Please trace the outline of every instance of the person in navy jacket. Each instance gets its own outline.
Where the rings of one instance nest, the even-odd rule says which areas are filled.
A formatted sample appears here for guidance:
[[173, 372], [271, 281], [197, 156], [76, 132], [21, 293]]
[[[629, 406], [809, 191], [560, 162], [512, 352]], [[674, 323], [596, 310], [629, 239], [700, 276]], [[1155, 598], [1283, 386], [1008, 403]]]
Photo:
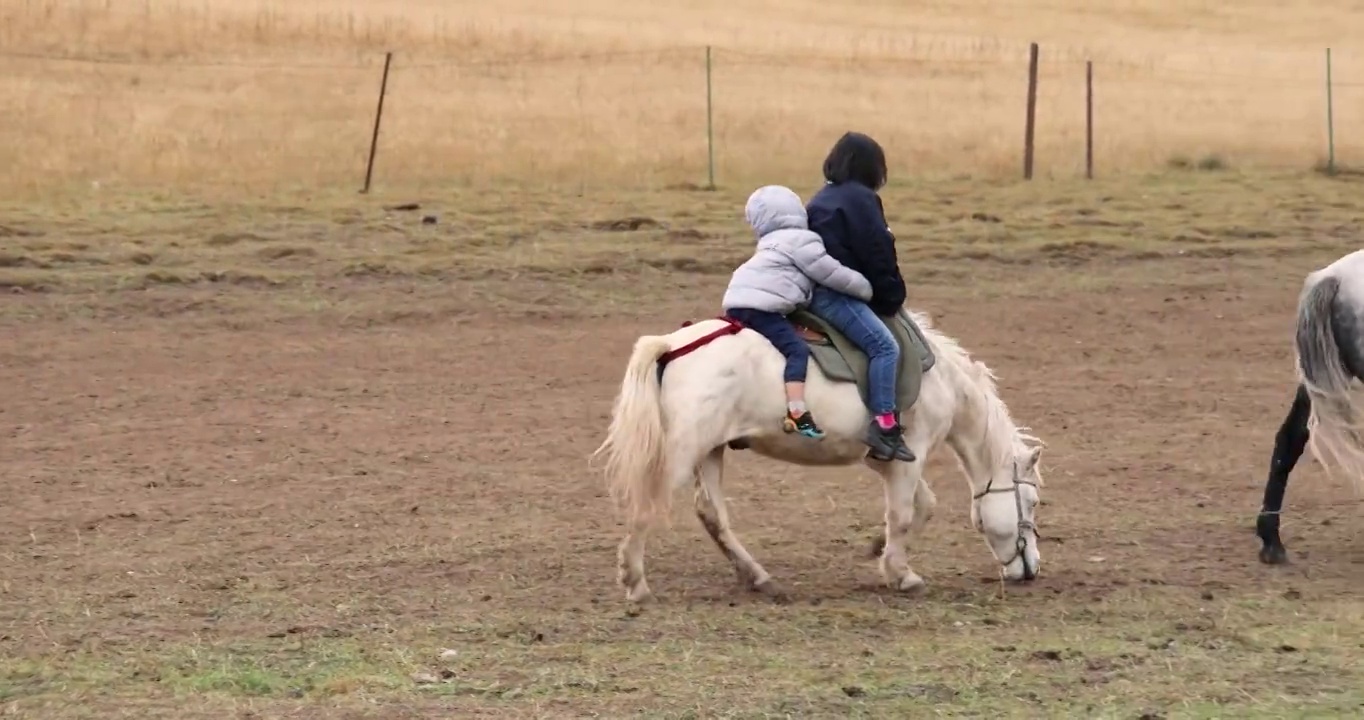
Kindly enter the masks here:
[[807, 203], [809, 229], [821, 235], [829, 256], [864, 276], [873, 288], [872, 300], [866, 302], [824, 286], [816, 286], [808, 309], [832, 325], [866, 353], [869, 359], [868, 380], [868, 406], [873, 418], [865, 438], [874, 459], [912, 461], [916, 458], [905, 444], [896, 406], [896, 379], [900, 349], [883, 318], [898, 314], [906, 298], [906, 285], [899, 269], [894, 237], [886, 221], [879, 191], [887, 181], [887, 163], [883, 149], [873, 138], [859, 132], [846, 132], [834, 145], [822, 166], [826, 184]]

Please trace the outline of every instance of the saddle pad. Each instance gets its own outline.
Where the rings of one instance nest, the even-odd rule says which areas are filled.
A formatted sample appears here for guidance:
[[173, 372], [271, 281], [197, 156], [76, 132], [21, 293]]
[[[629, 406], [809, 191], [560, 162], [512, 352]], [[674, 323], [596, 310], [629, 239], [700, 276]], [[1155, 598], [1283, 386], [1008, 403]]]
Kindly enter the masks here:
[[[826, 376], [833, 380], [856, 383], [865, 404], [868, 396], [868, 358], [860, 349], [824, 320], [805, 310], [799, 309], [788, 316], [793, 322], [824, 334], [829, 340], [808, 341], [812, 357]], [[902, 308], [887, 324], [900, 349], [897, 377], [897, 406], [902, 413], [912, 407], [917, 400], [923, 375], [932, 368], [936, 360], [922, 332]]]

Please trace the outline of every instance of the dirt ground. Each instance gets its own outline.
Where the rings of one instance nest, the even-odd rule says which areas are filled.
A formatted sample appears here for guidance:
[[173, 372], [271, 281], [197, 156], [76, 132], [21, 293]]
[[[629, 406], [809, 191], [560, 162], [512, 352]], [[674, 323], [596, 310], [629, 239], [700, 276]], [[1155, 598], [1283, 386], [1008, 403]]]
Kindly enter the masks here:
[[1301, 274], [1349, 246], [1346, 239], [1288, 250], [1111, 257], [1054, 250], [1037, 263], [924, 261], [910, 301], [995, 370], [1014, 416], [1044, 439], [1043, 576], [1030, 586], [999, 589], [990, 552], [968, 526], [966, 485], [945, 449], [931, 460], [928, 477], [940, 497], [939, 513], [910, 556], [931, 589], [913, 600], [884, 591], [865, 546], [880, 531], [881, 489], [870, 471], [791, 468], [733, 452], [726, 482], [737, 532], [795, 599], [779, 606], [736, 589], [730, 568], [680, 501], [674, 525], [651, 541], [646, 563], [659, 604], [631, 612], [614, 582], [614, 550], [621, 530], [587, 456], [600, 440], [632, 339], [714, 313], [724, 274], [673, 270], [601, 281], [619, 298], [636, 288], [649, 302], [511, 306], [498, 300], [555, 290], [545, 277], [456, 281], [353, 275], [306, 294], [294, 286], [167, 284], [132, 290], [28, 289], [0, 297], [0, 428], [1, 506], [0, 709], [15, 717], [866, 717], [903, 716], [1268, 717], [1345, 716], [1361, 710], [1364, 547], [1351, 491], [1305, 459], [1291, 483], [1284, 533], [1294, 564], [1278, 569], [1259, 565], [1253, 527], [1273, 436], [1292, 395], [1291, 319]]

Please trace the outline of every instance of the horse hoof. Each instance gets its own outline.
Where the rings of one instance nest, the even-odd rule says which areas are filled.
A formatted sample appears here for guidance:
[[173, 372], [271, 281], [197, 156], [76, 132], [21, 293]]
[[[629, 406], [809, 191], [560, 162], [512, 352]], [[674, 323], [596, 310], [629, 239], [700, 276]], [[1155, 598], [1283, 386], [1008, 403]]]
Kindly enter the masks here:
[[626, 596], [627, 602], [637, 605], [642, 605], [649, 602], [654, 598], [646, 583], [641, 582], [633, 588], [627, 589]]
[[1259, 558], [1262, 563], [1270, 565], [1277, 565], [1286, 564], [1288, 559], [1285, 546], [1280, 545], [1270, 545], [1262, 548], [1259, 554]]
[[752, 585], [752, 590], [756, 593], [765, 597], [777, 604], [788, 604], [791, 600], [789, 593], [777, 583], [769, 578], [760, 583]]
[[927, 588], [927, 583], [923, 578], [915, 574], [911, 573], [895, 582], [891, 583], [891, 587], [902, 594], [909, 596], [918, 596], [923, 594]]

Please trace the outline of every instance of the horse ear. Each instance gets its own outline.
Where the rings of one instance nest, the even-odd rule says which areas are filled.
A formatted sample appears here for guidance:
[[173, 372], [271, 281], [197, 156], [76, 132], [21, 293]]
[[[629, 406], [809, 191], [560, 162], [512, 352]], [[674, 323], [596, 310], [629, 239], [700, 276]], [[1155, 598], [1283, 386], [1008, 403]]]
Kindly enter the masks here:
[[1035, 468], [1040, 458], [1043, 448], [1040, 444], [1030, 448], [1024, 462], [1023, 467], [1024, 474], [1031, 473]]

